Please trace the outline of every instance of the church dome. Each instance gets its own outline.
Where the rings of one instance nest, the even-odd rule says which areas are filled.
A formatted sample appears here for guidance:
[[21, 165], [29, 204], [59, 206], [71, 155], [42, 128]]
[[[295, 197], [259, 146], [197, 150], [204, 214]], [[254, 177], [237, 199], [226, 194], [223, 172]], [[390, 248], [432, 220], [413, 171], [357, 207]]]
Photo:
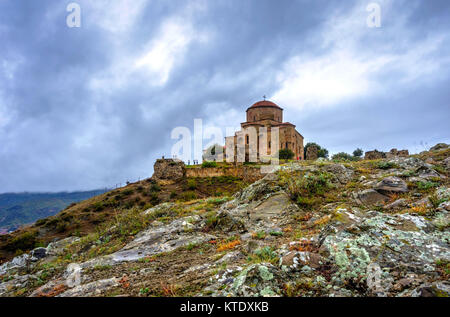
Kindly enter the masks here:
[[271, 107], [276, 108], [282, 110], [284, 110], [276, 104], [272, 102], [267, 100], [262, 100], [264, 101], [259, 101], [257, 102], [247, 109], [247, 111], [254, 108], [267, 107]]

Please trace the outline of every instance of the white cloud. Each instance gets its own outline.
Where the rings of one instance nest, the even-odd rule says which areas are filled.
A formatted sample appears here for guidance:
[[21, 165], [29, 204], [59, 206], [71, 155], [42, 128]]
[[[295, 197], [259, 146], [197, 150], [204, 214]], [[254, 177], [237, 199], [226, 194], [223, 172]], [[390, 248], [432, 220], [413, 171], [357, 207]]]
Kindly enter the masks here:
[[300, 108], [310, 106], [318, 107], [332, 105], [346, 98], [350, 98], [371, 93], [376, 85], [370, 78], [370, 74], [378, 71], [391, 60], [385, 57], [380, 57], [373, 60], [359, 60], [351, 52], [345, 51], [337, 51], [332, 54], [320, 57], [313, 58], [309, 57], [294, 57], [284, 66], [283, 70], [279, 73], [277, 78], [282, 87], [274, 94], [273, 99], [287, 107], [291, 107]]
[[151, 40], [145, 53], [135, 61], [134, 65], [135, 69], [145, 69], [152, 78], [152, 83], [159, 85], [164, 85], [169, 78], [170, 72], [177, 63], [182, 63], [184, 55], [189, 45], [194, 41], [203, 42], [208, 39], [205, 33], [198, 34], [190, 24], [177, 18], [167, 20], [161, 27], [156, 38]]
[[134, 24], [137, 18], [146, 4], [150, 1], [146, 0], [116, 0], [112, 1], [108, 0], [95, 0], [81, 3], [82, 17], [83, 18], [85, 12], [90, 15], [90, 19], [95, 22], [107, 31], [114, 33], [126, 33]]
[[[435, 80], [439, 75], [439, 69], [450, 64], [450, 58], [443, 54], [439, 54], [446, 46], [450, 40], [449, 33], [443, 34], [436, 34], [429, 38], [425, 38], [421, 41], [413, 40], [414, 36], [406, 25], [407, 7], [403, 15], [399, 13], [389, 23], [383, 21], [382, 28], [377, 30], [369, 28], [365, 25], [367, 13], [364, 6], [358, 5], [348, 15], [334, 16], [325, 25], [320, 34], [325, 54], [315, 56], [306, 54], [301, 54], [293, 57], [284, 64], [277, 77], [280, 88], [273, 94], [272, 98], [286, 107], [299, 110], [307, 108], [332, 107], [345, 100], [358, 97], [384, 93], [388, 90], [392, 91], [395, 85], [401, 85], [428, 80]], [[380, 45], [376, 46], [364, 47], [364, 39], [374, 35]], [[389, 12], [390, 2], [383, 2], [383, 12]], [[381, 77], [390, 78], [390, 84], [380, 81]]]

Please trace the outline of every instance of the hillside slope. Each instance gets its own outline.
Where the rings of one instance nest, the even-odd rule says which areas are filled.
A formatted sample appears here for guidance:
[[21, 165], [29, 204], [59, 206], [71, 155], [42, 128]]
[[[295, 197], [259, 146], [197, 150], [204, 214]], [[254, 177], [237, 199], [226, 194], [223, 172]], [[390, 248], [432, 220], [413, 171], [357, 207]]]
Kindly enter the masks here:
[[101, 194], [105, 192], [105, 190], [94, 190], [90, 191], [69, 192], [49, 193], [10, 193], [0, 194], [0, 229], [13, 230], [23, 225], [32, 223], [39, 219], [48, 217], [54, 215], [68, 206], [73, 203], [79, 202]]
[[[278, 171], [230, 195], [186, 197], [161, 203], [154, 202], [153, 206], [125, 206], [105, 219], [102, 224], [89, 234], [69, 237], [19, 256], [0, 266], [0, 296], [280, 296], [448, 296], [450, 292], [449, 278], [450, 274], [450, 186], [448, 177], [450, 169], [450, 148], [404, 158], [339, 163], [326, 161], [292, 163], [281, 166]], [[91, 209], [99, 202], [99, 198], [88, 203]]]

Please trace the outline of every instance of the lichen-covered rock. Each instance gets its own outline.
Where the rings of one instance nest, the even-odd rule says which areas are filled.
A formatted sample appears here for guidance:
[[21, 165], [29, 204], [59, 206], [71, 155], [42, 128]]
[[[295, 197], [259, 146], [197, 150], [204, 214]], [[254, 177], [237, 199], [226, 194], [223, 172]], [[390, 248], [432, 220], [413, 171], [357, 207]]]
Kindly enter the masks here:
[[396, 165], [403, 169], [410, 170], [416, 169], [423, 166], [426, 166], [427, 163], [416, 157], [406, 157], [408, 158], [402, 157], [397, 157], [388, 161], [388, 162]]
[[430, 151], [439, 151], [444, 149], [448, 149], [450, 146], [450, 145], [449, 145], [445, 143], [439, 143], [434, 146], [430, 148]]
[[301, 268], [306, 265], [316, 270], [321, 264], [321, 256], [317, 253], [310, 252], [290, 251], [280, 258], [280, 264], [283, 269], [289, 271], [293, 271]]
[[206, 242], [217, 238], [213, 235], [201, 232], [198, 232], [202, 224], [200, 216], [190, 216], [174, 220], [168, 224], [161, 224], [157, 226], [153, 226], [139, 233], [133, 240], [120, 250], [111, 254], [90, 260], [79, 265], [83, 268], [91, 268], [96, 266], [115, 265], [124, 262], [136, 261], [143, 258], [161, 253], [168, 252], [190, 244], [206, 243]]
[[31, 256], [28, 254], [24, 254], [14, 258], [10, 261], [0, 265], [0, 276], [8, 273], [9, 274], [14, 271], [18, 271], [23, 270], [29, 268], [33, 265], [31, 260]]
[[392, 209], [396, 209], [406, 207], [407, 205], [407, 200], [405, 199], [399, 199], [395, 201], [385, 206], [384, 205], [384, 209], [388, 210]]
[[379, 192], [384, 194], [387, 193], [403, 193], [408, 191], [408, 188], [406, 182], [401, 179], [400, 178], [391, 176], [392, 177], [387, 177], [385, 178], [376, 185], [374, 189]]
[[264, 297], [279, 296], [281, 291], [280, 287], [283, 281], [282, 272], [277, 268], [271, 264], [267, 263], [262, 263], [260, 264], [253, 264], [246, 268], [235, 278], [233, 283], [229, 289], [224, 292], [224, 294], [234, 296], [262, 296]]
[[367, 189], [357, 193], [357, 198], [362, 204], [366, 205], [370, 205], [379, 204], [385, 202], [390, 198], [380, 193], [373, 189]]
[[446, 168], [447, 172], [450, 173], [450, 157], [448, 157], [442, 161], [442, 165]]
[[328, 172], [332, 174], [336, 177], [340, 184], [344, 184], [348, 183], [352, 179], [354, 172], [350, 169], [341, 164], [328, 164], [330, 165], [326, 165], [324, 169]]
[[[375, 285], [373, 280], [368, 282], [372, 293], [385, 296], [391, 291], [391, 287], [394, 283], [394, 275], [402, 277], [406, 274], [410, 273], [428, 275], [432, 278], [432, 274], [436, 269], [436, 260], [450, 261], [449, 237], [449, 233], [433, 229], [433, 225], [423, 217], [404, 214], [387, 215], [379, 212], [371, 211], [355, 224], [361, 229], [357, 231], [339, 230], [329, 232], [323, 243], [323, 247], [329, 255], [331, 261], [336, 265], [338, 269], [332, 278], [333, 283], [339, 285], [349, 282], [356, 283], [366, 280], [368, 275], [372, 279], [378, 279], [379, 283]], [[379, 270], [375, 265], [376, 260]]]
[[62, 239], [48, 244], [46, 254], [50, 256], [54, 256], [63, 254], [66, 247], [67, 247], [71, 244], [78, 242], [81, 239], [77, 237], [67, 237], [69, 238]]
[[416, 172], [420, 178], [427, 179], [440, 178], [441, 176], [440, 174], [433, 169], [427, 166], [423, 166], [416, 169]]
[[96, 281], [81, 285], [79, 285], [60, 294], [56, 297], [78, 297], [99, 296], [106, 291], [112, 288], [120, 285], [119, 282], [120, 279], [112, 277], [114, 278], [105, 279]]

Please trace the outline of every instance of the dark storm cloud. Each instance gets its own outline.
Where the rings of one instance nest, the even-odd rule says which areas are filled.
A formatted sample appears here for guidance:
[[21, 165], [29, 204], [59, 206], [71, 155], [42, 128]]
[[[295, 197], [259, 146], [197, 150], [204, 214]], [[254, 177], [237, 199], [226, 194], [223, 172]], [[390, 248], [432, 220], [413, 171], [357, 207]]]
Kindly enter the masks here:
[[[183, 1], [78, 1], [82, 9], [82, 27], [71, 29], [65, 26], [67, 1], [8, 0], [0, 2], [0, 167], [0, 192], [31, 190], [71, 190], [110, 186], [118, 182], [150, 176], [155, 157], [169, 154], [174, 141], [169, 136], [175, 126], [192, 127], [194, 118], [224, 126], [235, 126], [245, 119], [245, 109], [263, 95], [285, 97], [286, 83], [279, 76], [303, 71], [286, 65], [297, 56], [307, 72], [308, 60], [320, 64], [330, 56], [343, 51], [368, 63], [375, 58], [376, 73], [365, 72], [348, 83], [367, 80], [370, 86], [364, 93], [327, 100], [328, 106], [319, 106], [321, 93], [307, 102], [295, 97], [296, 87], [290, 88], [299, 111], [286, 104], [286, 119], [296, 124], [306, 139], [322, 143], [334, 151], [351, 151], [356, 147], [388, 149], [391, 145], [420, 150], [420, 142], [448, 141], [449, 93], [448, 38], [450, 6], [447, 1], [380, 1], [383, 11], [383, 27], [372, 32], [366, 31], [365, 22], [367, 1]], [[218, 114], [231, 115], [234, 111], [241, 115], [232, 122], [217, 122]], [[149, 52], [153, 54], [149, 65], [137, 68], [135, 63]], [[422, 42], [436, 48], [422, 53], [428, 60], [426, 65], [420, 54], [412, 54], [420, 49]], [[416, 66], [431, 70], [418, 75], [407, 68]], [[425, 65], [404, 65], [408, 60]], [[346, 25], [347, 21], [355, 23], [356, 27]], [[161, 57], [161, 63], [151, 62]], [[324, 88], [323, 96], [330, 95]]]

